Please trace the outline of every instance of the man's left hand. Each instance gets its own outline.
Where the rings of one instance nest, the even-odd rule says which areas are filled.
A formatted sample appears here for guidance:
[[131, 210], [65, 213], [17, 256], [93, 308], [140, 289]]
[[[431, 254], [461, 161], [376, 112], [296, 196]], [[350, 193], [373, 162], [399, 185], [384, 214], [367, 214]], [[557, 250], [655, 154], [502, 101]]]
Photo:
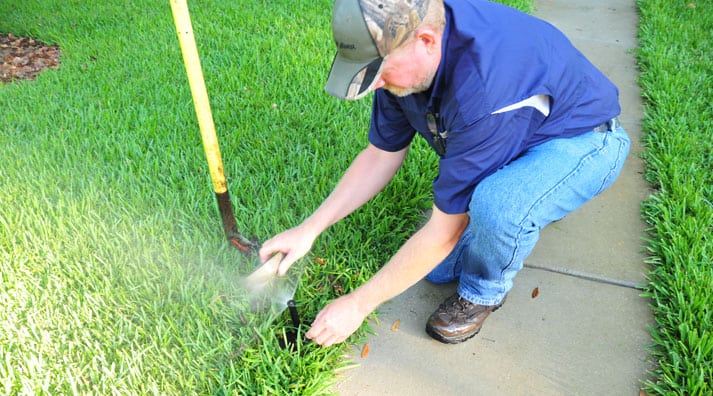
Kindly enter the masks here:
[[341, 297], [335, 300], [323, 308], [316, 317], [310, 329], [304, 336], [323, 346], [329, 346], [344, 341], [359, 328], [369, 312], [364, 313], [360, 308], [358, 303], [358, 299], [353, 293]]

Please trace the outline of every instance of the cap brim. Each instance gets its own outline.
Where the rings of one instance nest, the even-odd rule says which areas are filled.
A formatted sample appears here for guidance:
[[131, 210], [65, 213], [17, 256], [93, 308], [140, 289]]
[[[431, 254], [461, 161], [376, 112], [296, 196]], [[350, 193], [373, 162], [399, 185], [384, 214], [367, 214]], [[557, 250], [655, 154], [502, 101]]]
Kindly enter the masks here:
[[369, 62], [353, 62], [337, 54], [334, 59], [326, 84], [326, 91], [330, 94], [341, 99], [354, 100], [360, 99], [368, 94], [376, 83], [381, 72], [381, 68], [383, 63], [383, 58], [379, 57], [374, 59]]

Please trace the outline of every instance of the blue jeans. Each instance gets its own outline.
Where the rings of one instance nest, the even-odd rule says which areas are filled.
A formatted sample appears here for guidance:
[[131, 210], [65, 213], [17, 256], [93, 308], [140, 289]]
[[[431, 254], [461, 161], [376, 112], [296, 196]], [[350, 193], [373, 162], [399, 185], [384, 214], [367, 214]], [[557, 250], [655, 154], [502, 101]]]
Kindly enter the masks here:
[[555, 139], [529, 149], [524, 154], [482, 181], [474, 190], [469, 207], [470, 222], [453, 250], [425, 279], [435, 283], [445, 283], [459, 279], [458, 292], [461, 297], [475, 304], [492, 305], [500, 303], [512, 287], [514, 277], [523, 266], [523, 262], [533, 249], [538, 239], [540, 230], [550, 223], [562, 218], [608, 188], [619, 175], [630, 147], [630, 141], [625, 131], [619, 126], [615, 131], [603, 132], [592, 131], [575, 137]]

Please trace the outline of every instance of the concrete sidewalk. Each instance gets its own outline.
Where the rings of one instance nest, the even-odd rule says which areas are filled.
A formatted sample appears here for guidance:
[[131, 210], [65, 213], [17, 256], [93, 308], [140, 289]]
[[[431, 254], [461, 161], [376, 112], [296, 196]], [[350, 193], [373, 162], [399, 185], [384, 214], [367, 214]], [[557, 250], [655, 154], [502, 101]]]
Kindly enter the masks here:
[[[651, 341], [646, 327], [653, 322], [647, 303], [635, 286], [645, 283], [646, 269], [643, 252], [644, 226], [640, 218], [640, 202], [650, 193], [642, 177], [640, 134], [641, 106], [634, 55], [638, 18], [634, 0], [538, 0], [534, 14], [559, 27], [586, 56], [602, 70], [619, 88], [623, 111], [620, 120], [632, 139], [632, 150], [622, 174], [612, 188], [571, 215], [543, 230], [539, 244], [516, 279], [506, 304], [487, 320], [480, 334], [464, 344], [446, 345], [433, 340], [424, 332], [425, 322], [432, 311], [455, 290], [455, 284], [435, 286], [423, 281], [379, 309], [380, 323], [372, 325], [378, 334], [368, 338], [370, 353], [363, 359], [355, 349], [353, 358], [360, 366], [345, 372], [334, 390], [343, 395], [637, 395], [647, 370], [645, 346]], [[400, 319], [400, 330], [392, 331], [391, 326]], [[540, 293], [532, 298], [535, 287]]]

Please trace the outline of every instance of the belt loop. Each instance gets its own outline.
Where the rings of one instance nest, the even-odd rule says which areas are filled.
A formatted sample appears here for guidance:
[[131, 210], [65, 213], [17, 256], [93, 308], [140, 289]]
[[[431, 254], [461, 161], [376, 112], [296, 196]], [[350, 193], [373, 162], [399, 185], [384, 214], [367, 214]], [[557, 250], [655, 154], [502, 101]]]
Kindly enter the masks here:
[[614, 131], [620, 126], [620, 121], [619, 123], [618, 117], [614, 117], [607, 123], [608, 129], [608, 130], [613, 132]]
[[620, 123], [618, 117], [615, 117], [602, 124], [594, 128], [594, 131], [599, 132], [615, 131], [621, 124]]

